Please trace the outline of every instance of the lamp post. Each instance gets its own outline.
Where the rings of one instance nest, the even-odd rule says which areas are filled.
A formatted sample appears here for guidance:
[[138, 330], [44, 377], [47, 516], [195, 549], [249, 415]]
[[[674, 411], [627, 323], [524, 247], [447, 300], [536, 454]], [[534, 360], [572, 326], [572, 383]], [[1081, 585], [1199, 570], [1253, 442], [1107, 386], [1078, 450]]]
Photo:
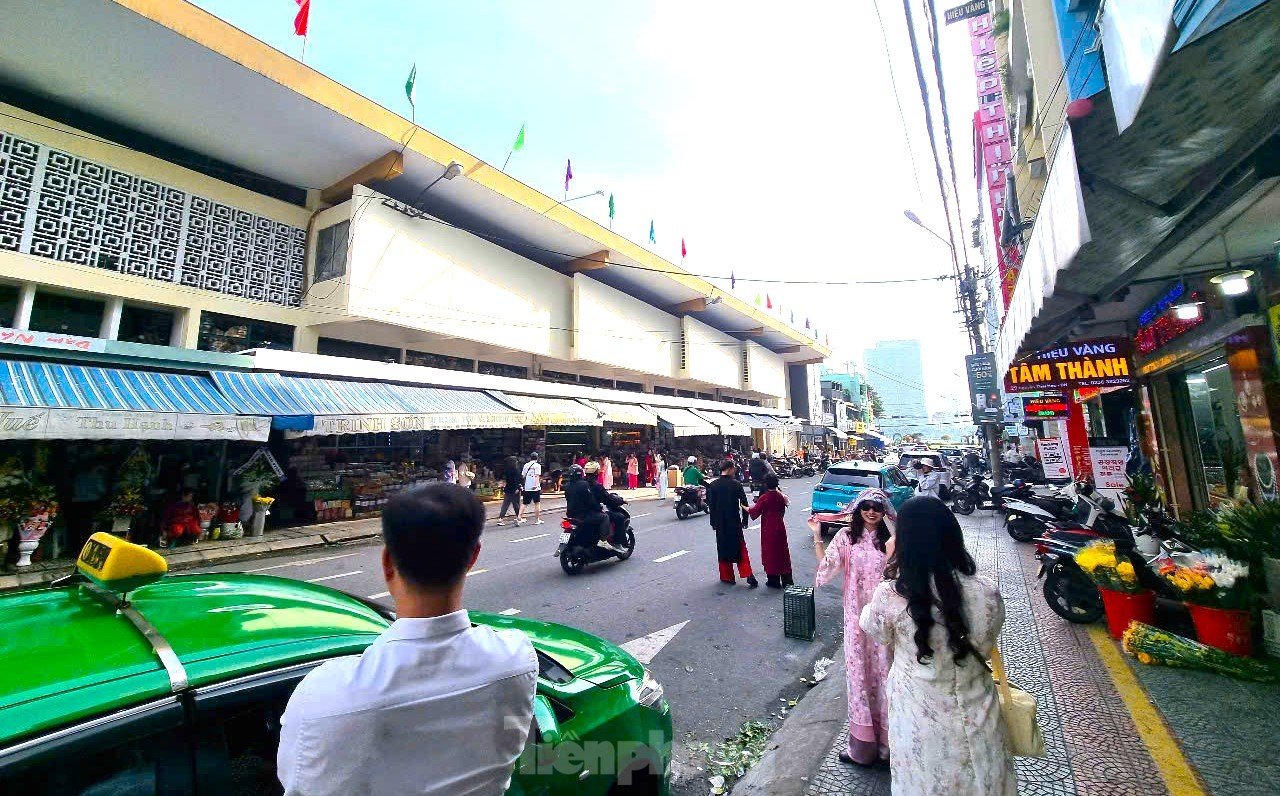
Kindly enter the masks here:
[[558, 206], [564, 205], [578, 200], [595, 196], [603, 197], [607, 194], [602, 190], [598, 190], [578, 196], [558, 201], [540, 215], [545, 215]]

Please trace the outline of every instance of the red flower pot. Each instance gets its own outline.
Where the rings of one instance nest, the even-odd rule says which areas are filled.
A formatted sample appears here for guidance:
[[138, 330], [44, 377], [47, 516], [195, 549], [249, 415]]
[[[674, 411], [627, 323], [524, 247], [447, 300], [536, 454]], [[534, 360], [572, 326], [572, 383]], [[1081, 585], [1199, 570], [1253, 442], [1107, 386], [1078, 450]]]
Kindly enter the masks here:
[[1155, 593], [1146, 589], [1135, 594], [1100, 588], [1110, 635], [1117, 640], [1121, 638], [1131, 622], [1135, 621], [1150, 625], [1154, 623]]
[[1235, 655], [1248, 656], [1252, 655], [1252, 633], [1250, 612], [1246, 610], [1225, 609], [1196, 605], [1187, 603], [1198, 639], [1202, 643]]

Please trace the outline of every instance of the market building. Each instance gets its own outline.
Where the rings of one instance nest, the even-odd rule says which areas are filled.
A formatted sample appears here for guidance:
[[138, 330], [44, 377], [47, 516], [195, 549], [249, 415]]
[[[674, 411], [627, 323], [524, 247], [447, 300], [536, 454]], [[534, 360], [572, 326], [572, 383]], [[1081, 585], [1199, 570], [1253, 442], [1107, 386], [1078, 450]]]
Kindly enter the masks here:
[[[718, 456], [728, 449], [794, 449], [799, 441], [791, 388], [830, 352], [810, 333], [782, 322], [214, 17], [186, 2], [52, 0], [13, 11], [0, 37], [0, 437], [8, 441], [2, 471], [13, 538], [48, 535], [37, 556], [56, 555], [104, 523], [157, 542], [193, 513], [182, 497], [190, 489], [199, 518], [265, 516], [261, 491], [275, 497], [268, 525], [372, 515], [395, 489], [455, 472], [473, 472], [476, 491], [492, 494], [504, 457], [542, 453], [547, 484], [577, 456], [608, 456], [617, 470], [627, 453]], [[39, 494], [47, 524], [24, 531], [29, 499]]]
[[[1172, 509], [1180, 515], [1229, 502], [1277, 497], [1277, 431], [1280, 427], [1276, 348], [1280, 298], [1277, 259], [1280, 236], [1280, 99], [1269, 87], [1280, 68], [1280, 8], [1274, 3], [1180, 3], [1161, 12], [1128, 10], [1121, 4], [1046, 2], [993, 4], [995, 15], [968, 19], [982, 104], [974, 128], [980, 142], [979, 186], [983, 198], [988, 258], [1007, 278], [996, 348], [997, 372], [1031, 376], [1019, 389], [1063, 401], [1067, 417], [1025, 418], [1033, 437], [1068, 440], [1075, 472], [1091, 470], [1090, 451], [1120, 448], [1130, 473], [1149, 467], [1162, 482]], [[1035, 363], [1053, 363], [1053, 375], [1084, 375], [1082, 345], [1114, 345], [1127, 374], [1100, 360], [1092, 370], [1107, 386], [1035, 390]]]

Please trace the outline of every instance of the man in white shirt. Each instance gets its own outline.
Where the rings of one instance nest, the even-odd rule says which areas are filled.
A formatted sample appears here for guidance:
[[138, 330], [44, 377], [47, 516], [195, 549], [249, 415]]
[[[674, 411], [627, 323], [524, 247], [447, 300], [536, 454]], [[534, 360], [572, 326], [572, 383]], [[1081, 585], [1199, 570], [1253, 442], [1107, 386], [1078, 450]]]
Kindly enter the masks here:
[[295, 691], [282, 718], [277, 770], [286, 796], [344, 796], [351, 794], [458, 796], [498, 796], [504, 793], [530, 732], [538, 662], [528, 638], [518, 631], [473, 627], [461, 603], [465, 576], [477, 560], [486, 511], [473, 493], [454, 484], [437, 483], [397, 494], [384, 507], [382, 567], [399, 618], [361, 655], [327, 661], [305, 677]]
[[939, 499], [943, 481], [942, 474], [935, 469], [933, 464], [928, 458], [923, 458], [919, 460], [921, 468], [916, 491], [916, 495], [928, 495]]
[[530, 454], [529, 460], [522, 469], [522, 484], [523, 504], [526, 508], [531, 505], [534, 507], [535, 524], [543, 524], [540, 515], [541, 476], [541, 467], [539, 459], [539, 455], [536, 451]]

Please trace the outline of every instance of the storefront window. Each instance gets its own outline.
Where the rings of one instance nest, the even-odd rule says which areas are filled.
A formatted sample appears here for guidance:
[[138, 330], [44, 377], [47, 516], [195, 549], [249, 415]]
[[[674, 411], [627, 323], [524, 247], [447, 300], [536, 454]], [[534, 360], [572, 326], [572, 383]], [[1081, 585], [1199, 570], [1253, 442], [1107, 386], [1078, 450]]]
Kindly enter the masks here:
[[528, 378], [528, 367], [510, 365], [499, 363], [480, 361], [478, 367], [478, 374], [500, 376], [515, 378]]
[[644, 390], [643, 384], [623, 381], [615, 381], [615, 389], [634, 392], [643, 392]]
[[611, 389], [615, 386], [613, 380], [583, 375], [578, 378], [580, 383], [587, 386]]
[[233, 353], [256, 348], [292, 350], [294, 327], [287, 325], [225, 315], [206, 311], [201, 313], [198, 350]]
[[317, 354], [359, 359], [380, 362], [398, 363], [400, 358], [400, 350], [396, 348], [323, 337], [318, 339]]
[[319, 283], [344, 276], [346, 272], [348, 245], [350, 230], [350, 221], [343, 221], [337, 224], [322, 229], [318, 232], [315, 271], [315, 282]]
[[456, 371], [475, 372], [475, 360], [472, 359], [419, 351], [407, 350], [405, 354], [405, 364]]
[[578, 379], [577, 375], [569, 373], [543, 369], [541, 373], [542, 380], [559, 383], [577, 383]]
[[673, 388], [660, 386], [655, 386], [653, 389], [653, 394], [657, 395], [674, 396], [676, 392]]
[[173, 325], [173, 312], [166, 310], [158, 310], [149, 308], [125, 305], [122, 309], [117, 339], [126, 342], [166, 346], [170, 344]]
[[1244, 483], [1242, 479], [1246, 466], [1246, 452], [1240, 420], [1236, 412], [1235, 395], [1230, 372], [1224, 358], [1220, 357], [1184, 374], [1184, 378], [1191, 409], [1190, 414], [1198, 456], [1211, 503], [1232, 497], [1238, 487]]
[[11, 285], [0, 285], [0, 326], [8, 327], [12, 327], [16, 314], [19, 297], [19, 288]]
[[676, 390], [676, 395], [680, 397], [694, 398], [698, 397], [696, 391], [684, 390], [680, 390]]
[[37, 291], [31, 311], [30, 330], [59, 333], [84, 337], [97, 337], [101, 330], [101, 323], [105, 305], [103, 301]]

